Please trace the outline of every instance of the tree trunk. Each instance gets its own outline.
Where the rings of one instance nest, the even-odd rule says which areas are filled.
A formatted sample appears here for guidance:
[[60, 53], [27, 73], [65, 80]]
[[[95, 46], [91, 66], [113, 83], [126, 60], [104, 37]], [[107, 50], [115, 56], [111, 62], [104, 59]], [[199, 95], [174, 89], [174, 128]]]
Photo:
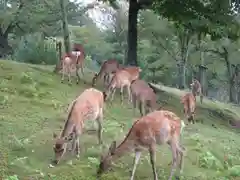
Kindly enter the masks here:
[[71, 50], [70, 45], [70, 38], [68, 26], [67, 16], [65, 0], [60, 0], [60, 5], [62, 17], [62, 27], [63, 31], [64, 41], [65, 52], [68, 53], [71, 51], [70, 48]]
[[4, 57], [3, 56], [8, 54], [12, 52], [12, 48], [10, 46], [8, 42], [8, 34], [6, 35], [7, 34], [2, 34], [0, 31], [0, 57]]
[[207, 89], [206, 86], [207, 88], [206, 81], [206, 69], [205, 64], [204, 53], [201, 49], [202, 43], [203, 34], [200, 32], [198, 35], [198, 47], [200, 58], [201, 65], [199, 67], [199, 74], [200, 78], [199, 79], [202, 86], [202, 92], [206, 97], [207, 93]]
[[127, 63], [128, 65], [132, 65], [136, 66], [137, 64], [137, 19], [139, 8], [139, 4], [138, 6], [137, 0], [130, 0], [129, 5], [128, 23], [128, 44], [127, 59]]
[[180, 61], [178, 65], [178, 88], [181, 89], [185, 89], [186, 81], [186, 63], [182, 61]]
[[233, 70], [231, 64], [229, 60], [229, 54], [226, 48], [224, 46], [223, 48], [224, 52], [223, 55], [226, 65], [228, 74], [229, 88], [229, 101], [232, 103], [236, 102], [235, 101], [235, 85], [233, 75], [234, 77]]

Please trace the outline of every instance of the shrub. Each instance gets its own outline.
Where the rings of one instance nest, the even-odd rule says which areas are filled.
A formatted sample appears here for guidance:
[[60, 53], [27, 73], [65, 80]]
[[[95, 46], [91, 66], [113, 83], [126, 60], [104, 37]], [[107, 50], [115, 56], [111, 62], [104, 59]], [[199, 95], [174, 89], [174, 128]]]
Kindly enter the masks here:
[[13, 58], [17, 61], [35, 64], [56, 64], [57, 60], [57, 52], [55, 47], [55, 43], [48, 40], [44, 40], [41, 34], [39, 33], [34, 33], [36, 34], [31, 34], [21, 37], [21, 38], [14, 53]]

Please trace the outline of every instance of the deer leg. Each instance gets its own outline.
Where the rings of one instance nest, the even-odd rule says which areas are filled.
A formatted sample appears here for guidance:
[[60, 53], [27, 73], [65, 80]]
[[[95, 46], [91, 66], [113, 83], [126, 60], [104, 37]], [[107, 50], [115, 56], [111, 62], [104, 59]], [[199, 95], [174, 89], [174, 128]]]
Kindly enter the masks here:
[[104, 74], [103, 81], [104, 81], [104, 85], [106, 88], [107, 84], [107, 74]]
[[62, 73], [61, 83], [63, 83], [65, 75], [65, 68], [63, 66]]
[[176, 169], [177, 163], [177, 155], [178, 151], [177, 150], [177, 146], [176, 141], [171, 141], [170, 143], [172, 154], [172, 165], [169, 178], [168, 179], [168, 180], [172, 180], [173, 175]]
[[84, 76], [83, 63], [80, 65], [82, 76]]
[[131, 175], [131, 180], [134, 180], [134, 177], [137, 165], [138, 165], [141, 155], [141, 151], [137, 151], [136, 149], [135, 154], [134, 163]]
[[121, 104], [123, 104], [123, 90], [124, 86], [121, 86], [120, 90], [121, 100]]
[[144, 101], [140, 99], [139, 102], [139, 108], [141, 116], [144, 116], [146, 114], [145, 107], [145, 101]]
[[136, 103], [137, 99], [136, 101], [136, 95], [134, 94], [132, 94], [132, 98], [133, 106], [133, 110], [134, 116], [136, 113]]
[[78, 84], [80, 80], [80, 77], [78, 71], [79, 73], [79, 68], [77, 64], [76, 67], [76, 75], [77, 79], [76, 83]]
[[155, 166], [156, 158], [156, 150], [154, 146], [153, 146], [149, 148], [150, 160], [152, 167], [153, 174], [154, 176], [154, 180], [158, 180], [156, 169], [156, 164]]
[[80, 151], [79, 138], [80, 135], [77, 135], [76, 138], [76, 143], [75, 143], [76, 145], [75, 149], [76, 157], [79, 158], [80, 156]]
[[127, 86], [128, 96], [128, 103], [131, 103], [132, 101], [132, 96], [131, 92], [130, 85]]
[[143, 116], [143, 112], [142, 105], [143, 103], [140, 99], [138, 105], [141, 116]]
[[178, 145], [177, 148], [179, 162], [180, 176], [183, 172], [184, 163], [183, 154], [183, 149], [184, 148], [180, 147], [180, 145]]
[[113, 101], [116, 89], [117, 88], [113, 88], [112, 91], [112, 96], [111, 101]]
[[99, 115], [98, 119], [97, 117], [98, 129], [98, 138], [99, 144], [100, 144], [104, 143], [102, 141], [102, 128], [103, 130], [102, 126], [103, 118], [103, 113], [101, 108]]
[[69, 69], [68, 74], [68, 81], [70, 85], [71, 83], [71, 71]]

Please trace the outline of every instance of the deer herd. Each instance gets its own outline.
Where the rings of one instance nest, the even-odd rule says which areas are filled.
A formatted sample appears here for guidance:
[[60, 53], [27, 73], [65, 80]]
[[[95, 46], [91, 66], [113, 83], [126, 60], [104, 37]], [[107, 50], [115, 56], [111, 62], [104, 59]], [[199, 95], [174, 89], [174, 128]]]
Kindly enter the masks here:
[[[141, 117], [136, 120], [120, 144], [117, 145], [116, 141], [112, 142], [107, 153], [101, 156], [99, 165], [96, 176], [98, 178], [109, 169], [112, 163], [122, 156], [133, 151], [135, 156], [130, 180], [133, 180], [137, 165], [141, 156], [142, 150], [148, 150], [153, 173], [154, 180], [158, 180], [156, 165], [156, 149], [157, 145], [169, 144], [172, 154], [171, 170], [168, 180], [172, 179], [176, 168], [178, 167], [181, 174], [183, 167], [183, 155], [185, 150], [180, 141], [181, 136], [185, 123], [174, 113], [168, 110], [164, 110], [158, 105], [157, 100], [156, 90], [151, 84], [139, 79], [141, 68], [133, 66], [125, 67], [112, 58], [103, 63], [99, 72], [95, 74], [92, 80], [92, 87], [84, 90], [70, 105], [68, 115], [63, 128], [59, 136], [54, 133], [55, 143], [53, 149], [55, 154], [54, 165], [58, 164], [66, 151], [68, 143], [72, 145], [71, 152], [79, 158], [81, 148], [80, 145], [81, 136], [83, 133], [85, 122], [90, 120], [98, 125], [97, 135], [99, 144], [103, 143], [102, 135], [103, 127], [103, 121], [104, 105], [111, 95], [111, 101], [113, 101], [116, 89], [120, 89], [121, 101], [123, 105], [123, 90], [126, 89], [128, 96], [128, 103], [132, 103], [134, 116], [136, 107], [140, 110]], [[181, 99], [181, 103], [183, 104], [184, 114], [189, 123], [194, 123], [194, 116], [196, 105], [196, 96], [199, 95], [202, 103], [202, 96], [201, 85], [195, 78], [191, 85], [192, 92], [186, 93]], [[81, 68], [83, 74], [83, 54], [74, 50], [71, 55], [65, 56], [62, 60], [62, 82], [64, 79], [64, 74], [67, 73], [70, 81], [70, 73], [73, 69], [77, 76], [77, 84], [79, 80], [78, 69]], [[97, 81], [103, 78], [105, 91], [95, 89]]]

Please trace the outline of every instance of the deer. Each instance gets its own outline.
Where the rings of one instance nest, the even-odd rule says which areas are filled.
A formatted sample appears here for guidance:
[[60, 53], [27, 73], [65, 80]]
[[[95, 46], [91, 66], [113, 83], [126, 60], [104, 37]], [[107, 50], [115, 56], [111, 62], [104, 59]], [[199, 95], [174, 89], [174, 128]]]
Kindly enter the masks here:
[[172, 164], [170, 174], [168, 180], [171, 180], [178, 164], [181, 174], [183, 171], [183, 167], [184, 161], [183, 156], [186, 149], [181, 145], [180, 141], [181, 135], [185, 126], [184, 122], [174, 113], [170, 111], [164, 110], [154, 111], [146, 115], [135, 121], [122, 142], [117, 146], [116, 140], [112, 142], [108, 150], [108, 153], [104, 155], [104, 153], [102, 154], [100, 159], [100, 163], [97, 170], [97, 177], [100, 178], [102, 174], [108, 170], [111, 166], [112, 162], [117, 161], [119, 158], [128, 153], [134, 151], [135, 155], [134, 162], [132, 169], [131, 176], [130, 180], [134, 180], [134, 176], [143, 150], [147, 149], [150, 156], [150, 160], [153, 172], [154, 180], [158, 180], [156, 168], [156, 145], [162, 145], [167, 144], [171, 147], [172, 155]]
[[155, 110], [160, 108], [157, 103], [157, 98], [156, 91], [147, 83], [143, 80], [138, 79], [133, 81], [130, 87], [132, 96], [132, 99], [134, 112], [135, 115], [135, 110], [137, 106], [137, 100], [138, 102], [138, 106], [141, 116]]
[[67, 74], [68, 74], [68, 82], [71, 83], [71, 72], [75, 71], [77, 78], [77, 84], [79, 83], [80, 79], [79, 73], [78, 72], [80, 68], [81, 70], [82, 76], [84, 76], [83, 66], [84, 62], [85, 56], [84, 50], [81, 44], [74, 44], [73, 52], [72, 50], [70, 53], [66, 53], [62, 58], [60, 63], [57, 68], [59, 69], [57, 70], [62, 70], [62, 77], [61, 81], [63, 84], [64, 79], [64, 75]]
[[203, 100], [203, 96], [201, 83], [196, 79], [193, 79], [192, 83], [190, 85], [192, 92], [195, 97], [198, 95], [200, 96], [200, 101], [202, 105]]
[[108, 59], [110, 60], [105, 61], [102, 65], [100, 70], [99, 73], [95, 73], [95, 74], [92, 80], [92, 87], [95, 87], [96, 85], [96, 83], [98, 79], [103, 77], [104, 79], [104, 85], [107, 86], [105, 85], [109, 84], [110, 80], [110, 74], [115, 73], [119, 67], [119, 64], [117, 60], [113, 59]]
[[76, 155], [79, 159], [80, 151], [80, 146], [79, 141], [80, 137], [83, 133], [84, 124], [86, 120], [92, 120], [95, 125], [96, 121], [98, 125], [97, 138], [98, 136], [98, 144], [102, 144], [102, 130], [103, 112], [104, 100], [104, 96], [102, 92], [94, 88], [90, 88], [83, 91], [70, 105], [68, 109], [68, 116], [64, 126], [59, 136], [56, 135], [56, 133], [53, 133], [53, 137], [55, 141], [53, 148], [55, 154], [55, 158], [52, 162], [56, 165], [59, 163], [66, 151], [67, 145], [71, 142], [72, 147], [71, 152], [72, 150], [72, 155]]
[[124, 87], [126, 87], [128, 94], [128, 102], [131, 102], [132, 100], [130, 86], [132, 81], [138, 79], [139, 77], [140, 72], [142, 71], [141, 68], [137, 67], [127, 67], [116, 71], [109, 84], [106, 91], [104, 92], [106, 100], [108, 99], [111, 94], [112, 94], [111, 102], [112, 101], [113, 101], [116, 89], [116, 88], [120, 88], [121, 102], [123, 105], [123, 91]]
[[196, 96], [191, 92], [186, 93], [181, 99], [181, 102], [184, 106], [184, 113], [185, 117], [188, 121], [188, 123], [192, 123], [195, 124], [194, 115], [195, 115], [196, 103]]

